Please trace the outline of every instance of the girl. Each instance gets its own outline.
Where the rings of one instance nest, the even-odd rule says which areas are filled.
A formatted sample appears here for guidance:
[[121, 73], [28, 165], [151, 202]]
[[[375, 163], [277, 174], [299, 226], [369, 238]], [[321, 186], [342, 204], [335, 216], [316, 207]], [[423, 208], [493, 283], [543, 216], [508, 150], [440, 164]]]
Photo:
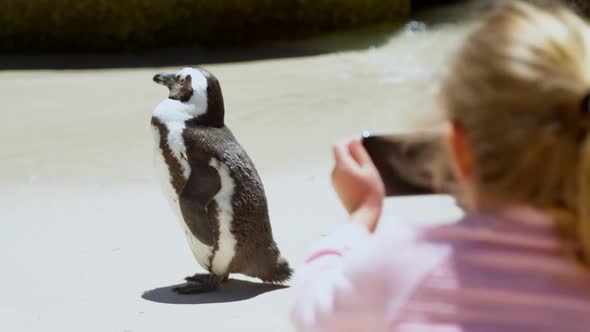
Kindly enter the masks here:
[[449, 125], [445, 140], [462, 196], [470, 212], [456, 224], [419, 229], [407, 227], [393, 220], [379, 221], [383, 202], [384, 190], [378, 173], [359, 140], [337, 145], [334, 149], [336, 164], [332, 177], [334, 187], [350, 215], [348, 223], [318, 243], [295, 278], [292, 320], [299, 331], [355, 331], [576, 332], [590, 331], [590, 139], [590, 29], [580, 18], [563, 8], [543, 8], [520, 2], [510, 2], [492, 13], [467, 39], [452, 62], [441, 86], [442, 106], [448, 115]]

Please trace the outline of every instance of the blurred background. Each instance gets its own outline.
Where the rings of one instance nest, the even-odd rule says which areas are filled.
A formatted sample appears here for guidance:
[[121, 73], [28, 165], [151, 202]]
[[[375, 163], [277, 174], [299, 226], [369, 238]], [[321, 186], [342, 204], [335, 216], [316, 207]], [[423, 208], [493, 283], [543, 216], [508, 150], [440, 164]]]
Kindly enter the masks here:
[[[168, 289], [199, 270], [159, 188], [152, 164], [153, 145], [149, 125], [152, 110], [167, 94], [166, 89], [151, 82], [154, 74], [161, 71], [177, 72], [184, 66], [202, 65], [219, 78], [226, 102], [226, 123], [254, 160], [265, 186], [275, 238], [287, 258], [296, 266], [305, 256], [309, 245], [344, 221], [345, 215], [330, 187], [331, 144], [338, 139], [357, 136], [364, 130], [383, 132], [438, 128], [445, 118], [436, 103], [436, 81], [446, 61], [471, 27], [499, 1], [349, 0], [0, 0], [0, 261], [4, 262], [0, 279], [0, 331], [236, 331], [290, 331], [288, 317], [289, 289], [268, 288], [238, 275], [226, 290], [209, 296], [176, 297]], [[386, 209], [412, 222], [453, 220], [459, 213], [447, 197], [423, 197], [391, 201]], [[589, 1], [563, 1], [583, 15], [587, 14]]]

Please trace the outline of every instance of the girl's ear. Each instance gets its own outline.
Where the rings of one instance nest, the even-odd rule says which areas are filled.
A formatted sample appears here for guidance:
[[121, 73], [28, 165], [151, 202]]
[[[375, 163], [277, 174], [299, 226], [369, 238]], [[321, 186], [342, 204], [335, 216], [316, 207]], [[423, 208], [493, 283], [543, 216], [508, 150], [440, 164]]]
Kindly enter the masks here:
[[456, 122], [450, 122], [448, 126], [446, 137], [446, 142], [453, 168], [454, 174], [458, 181], [463, 182], [468, 182], [472, 183], [474, 179], [475, 167], [474, 156], [471, 144], [462, 125]]

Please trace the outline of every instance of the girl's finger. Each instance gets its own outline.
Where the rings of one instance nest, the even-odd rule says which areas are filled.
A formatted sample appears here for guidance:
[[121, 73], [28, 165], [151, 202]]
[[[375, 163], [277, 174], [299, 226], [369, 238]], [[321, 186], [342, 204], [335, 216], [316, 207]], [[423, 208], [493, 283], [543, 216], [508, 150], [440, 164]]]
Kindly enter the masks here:
[[346, 167], [355, 167], [357, 164], [351, 155], [349, 151], [348, 147], [346, 143], [337, 143], [333, 146], [333, 150], [335, 161], [337, 166]]
[[348, 148], [352, 156], [359, 165], [363, 166], [368, 164], [372, 164], [372, 162], [371, 158], [366, 150], [362, 144], [360, 137], [359, 139], [355, 139], [349, 143]]

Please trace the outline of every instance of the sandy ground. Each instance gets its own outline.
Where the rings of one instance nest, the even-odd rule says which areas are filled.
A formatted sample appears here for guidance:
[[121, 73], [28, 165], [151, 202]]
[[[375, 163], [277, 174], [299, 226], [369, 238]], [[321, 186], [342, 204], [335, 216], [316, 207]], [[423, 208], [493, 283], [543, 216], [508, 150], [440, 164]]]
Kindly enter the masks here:
[[[58, 71], [0, 71], [1, 110], [0, 135], [0, 260], [3, 264], [0, 276], [0, 331], [235, 331], [289, 331], [288, 310], [290, 288], [269, 287], [236, 275], [219, 293], [196, 296], [175, 296], [169, 289], [199, 269], [159, 189], [152, 168], [152, 143], [148, 125], [151, 112], [167, 91], [151, 81], [153, 74], [163, 70], [175, 71], [180, 68], [147, 68], [128, 70]], [[441, 123], [435, 106], [433, 77], [466, 29], [458, 25], [444, 25], [425, 32], [395, 32], [387, 43], [370, 49], [308, 57], [206, 66], [220, 79], [226, 100], [227, 123], [255, 161], [266, 187], [275, 237], [286, 257], [296, 266], [304, 257], [308, 246], [344, 220], [344, 213], [331, 190], [328, 175], [332, 164], [329, 145], [340, 138], [358, 135], [364, 130], [385, 131], [430, 127]], [[449, 198], [436, 196], [387, 200], [387, 215], [402, 215], [408, 222], [453, 220], [459, 213]]]

